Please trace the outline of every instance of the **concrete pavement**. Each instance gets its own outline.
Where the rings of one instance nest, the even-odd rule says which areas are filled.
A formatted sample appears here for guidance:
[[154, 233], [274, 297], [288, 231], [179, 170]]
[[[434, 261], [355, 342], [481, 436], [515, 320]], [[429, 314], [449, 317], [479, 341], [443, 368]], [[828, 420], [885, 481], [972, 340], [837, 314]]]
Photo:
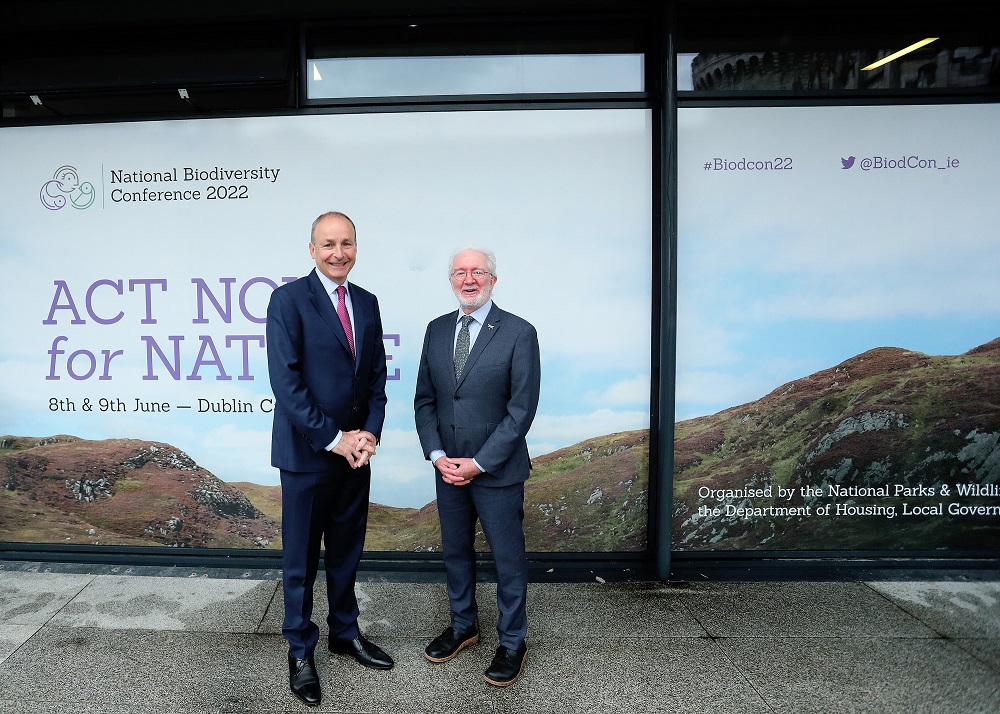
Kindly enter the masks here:
[[52, 564], [0, 562], [0, 712], [7, 714], [160, 714], [296, 712], [312, 711], [375, 714], [474, 713], [717, 712], [721, 713], [836, 712], [996, 714], [1000, 709], [1000, 581], [901, 582], [531, 583], [529, 591], [529, 652], [524, 677], [508, 689], [492, 688], [480, 678], [495, 649], [495, 588], [487, 582], [478, 586], [484, 637], [452, 662], [434, 665], [422, 658], [422, 647], [447, 625], [447, 600], [443, 582], [397, 582], [370, 573], [358, 585], [362, 630], [397, 659], [392, 672], [367, 671], [349, 659], [316, 651], [323, 690], [323, 706], [310, 710], [288, 692], [284, 642], [280, 635], [282, 605], [280, 583], [275, 573], [178, 571], [170, 578], [127, 568], [62, 569]]

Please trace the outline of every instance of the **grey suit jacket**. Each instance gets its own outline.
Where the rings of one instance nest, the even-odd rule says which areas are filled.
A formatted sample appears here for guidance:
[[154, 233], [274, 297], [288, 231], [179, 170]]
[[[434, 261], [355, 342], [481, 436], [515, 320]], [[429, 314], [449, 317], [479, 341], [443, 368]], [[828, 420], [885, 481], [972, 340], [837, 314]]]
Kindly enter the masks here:
[[434, 450], [442, 450], [450, 457], [473, 457], [486, 472], [475, 479], [478, 484], [490, 486], [503, 486], [525, 481], [531, 468], [525, 439], [537, 409], [540, 385], [540, 358], [536, 329], [525, 320], [500, 309], [494, 304], [474, 344], [462, 374], [456, 380], [453, 358], [457, 311], [436, 318], [427, 326], [419, 367], [414, 401], [416, 428], [426, 459]]

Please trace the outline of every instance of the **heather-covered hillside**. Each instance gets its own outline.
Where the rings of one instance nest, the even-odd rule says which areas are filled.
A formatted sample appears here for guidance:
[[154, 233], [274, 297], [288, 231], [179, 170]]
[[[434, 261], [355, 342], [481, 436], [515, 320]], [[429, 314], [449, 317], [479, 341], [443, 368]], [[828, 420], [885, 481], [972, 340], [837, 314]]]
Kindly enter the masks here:
[[[799, 550], [879, 549], [919, 549], [995, 550], [1000, 548], [1000, 516], [987, 512], [950, 514], [951, 503], [971, 508], [1000, 506], [1000, 498], [957, 494], [960, 485], [1000, 485], [1000, 338], [959, 356], [933, 356], [891, 347], [873, 349], [840, 364], [782, 386], [757, 401], [675, 425], [675, 495], [673, 521], [674, 548], [690, 550], [794, 549]], [[809, 509], [811, 514], [773, 515], [752, 510], [770, 508]], [[746, 490], [770, 491], [771, 496], [748, 495]], [[706, 507], [717, 507], [722, 513], [705, 514]], [[829, 505], [831, 515], [816, 515]]]

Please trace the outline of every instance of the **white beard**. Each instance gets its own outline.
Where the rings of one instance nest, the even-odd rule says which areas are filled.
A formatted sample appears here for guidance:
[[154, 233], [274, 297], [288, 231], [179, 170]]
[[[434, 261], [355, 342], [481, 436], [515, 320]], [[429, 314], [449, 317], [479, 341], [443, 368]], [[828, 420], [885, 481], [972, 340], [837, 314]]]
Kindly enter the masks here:
[[461, 289], [454, 290], [460, 304], [463, 308], [470, 309], [473, 311], [483, 306], [491, 299], [492, 287], [488, 285], [482, 288], [476, 296], [472, 298], [466, 298]]

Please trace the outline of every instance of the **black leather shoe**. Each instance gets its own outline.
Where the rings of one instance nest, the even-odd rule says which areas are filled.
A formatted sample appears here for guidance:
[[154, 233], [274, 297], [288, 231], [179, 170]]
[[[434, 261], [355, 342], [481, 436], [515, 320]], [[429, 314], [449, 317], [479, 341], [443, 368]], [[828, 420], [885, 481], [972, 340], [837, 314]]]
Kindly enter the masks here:
[[450, 626], [440, 635], [430, 642], [425, 649], [424, 654], [429, 661], [439, 663], [451, 660], [463, 649], [477, 643], [479, 639], [478, 621], [469, 630], [462, 632], [457, 632]]
[[502, 646], [498, 647], [496, 654], [491, 664], [484, 674], [484, 679], [489, 683], [495, 686], [502, 687], [507, 686], [515, 682], [521, 674], [526, 658], [526, 645], [522, 643], [519, 649], [509, 649]]
[[352, 640], [331, 638], [329, 642], [329, 649], [331, 653], [353, 657], [361, 665], [375, 669], [386, 670], [393, 668], [394, 663], [393, 659], [376, 645], [360, 635]]
[[318, 706], [321, 701], [321, 690], [318, 676], [312, 656], [304, 659], [294, 657], [289, 651], [288, 655], [289, 673], [289, 681], [291, 692], [304, 703], [310, 706]]

